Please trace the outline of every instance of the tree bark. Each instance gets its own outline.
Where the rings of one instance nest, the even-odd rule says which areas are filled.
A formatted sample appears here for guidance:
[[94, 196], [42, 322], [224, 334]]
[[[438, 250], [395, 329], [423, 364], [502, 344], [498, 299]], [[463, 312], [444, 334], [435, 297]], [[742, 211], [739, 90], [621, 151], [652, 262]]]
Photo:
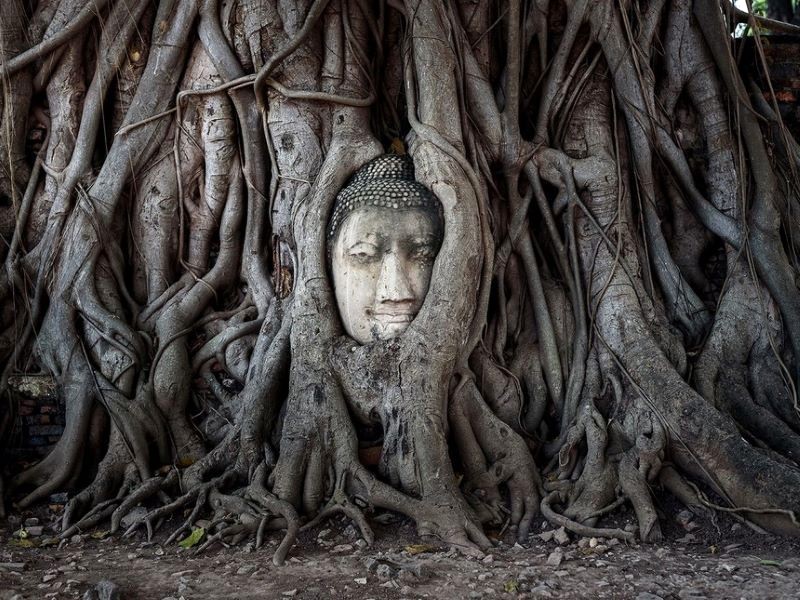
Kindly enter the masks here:
[[[214, 515], [202, 547], [284, 532], [273, 561], [283, 562], [300, 529], [342, 512], [372, 541], [368, 515], [380, 508], [413, 518], [419, 531], [476, 555], [490, 546], [486, 528], [507, 529], [525, 544], [536, 513], [581, 535], [657, 541], [663, 538], [653, 494], [671, 493], [693, 510], [723, 508], [776, 532], [798, 535], [800, 435], [797, 381], [800, 332], [797, 244], [799, 146], [736, 63], [729, 19], [741, 18], [710, 0], [564, 1], [365, 0], [99, 2], [91, 12], [81, 2], [40, 0], [1, 7], [0, 70], [3, 82], [0, 176], [0, 322], [1, 392], [13, 372], [52, 374], [67, 405], [66, 430], [50, 456], [13, 478], [0, 495], [26, 507], [62, 489], [71, 492], [63, 521], [63, 536], [108, 522], [113, 532], [139, 503], [148, 511], [131, 529], [143, 526], [149, 537], [173, 515], [171, 542]], [[361, 166], [387, 152], [410, 154], [418, 181], [438, 198], [445, 231], [425, 300], [407, 330], [391, 339], [361, 345], [345, 333], [330, 272], [326, 231], [339, 192]], [[628, 502], [639, 521], [637, 533], [602, 527], [602, 515]], [[769, 17], [791, 20], [791, 2], [769, 3]], [[789, 27], [761, 19], [762, 27]]]

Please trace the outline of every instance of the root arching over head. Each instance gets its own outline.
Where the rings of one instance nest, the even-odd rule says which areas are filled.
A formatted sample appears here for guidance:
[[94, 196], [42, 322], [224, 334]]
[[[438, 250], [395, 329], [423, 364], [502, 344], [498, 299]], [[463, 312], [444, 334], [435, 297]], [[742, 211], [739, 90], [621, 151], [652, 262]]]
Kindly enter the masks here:
[[[487, 529], [508, 530], [525, 544], [536, 514], [579, 535], [658, 541], [662, 535], [652, 494], [671, 493], [697, 513], [728, 510], [775, 532], [798, 534], [800, 414], [797, 396], [800, 308], [797, 280], [798, 148], [774, 107], [736, 67], [731, 24], [742, 17], [711, 0], [531, 2], [309, 0], [271, 3], [174, 0], [94, 3], [37, 1], [0, 8], [8, 43], [0, 44], [0, 73], [3, 77], [0, 188], [0, 322], [1, 391], [6, 395], [11, 374], [49, 373], [66, 405], [66, 430], [50, 456], [0, 486], [4, 500], [22, 508], [64, 489], [71, 494], [62, 522], [64, 537], [104, 523], [125, 535], [171, 527], [170, 542], [186, 536], [212, 515], [201, 548], [282, 534], [273, 560], [283, 563], [299, 531], [342, 513], [372, 542], [369, 514], [376, 509], [397, 511], [416, 521], [418, 531], [476, 555], [490, 546]], [[406, 297], [390, 299], [397, 333], [359, 344], [340, 315], [342, 287], [334, 288], [326, 233], [338, 193], [361, 166], [387, 151], [411, 156], [415, 179], [439, 200], [444, 226], [436, 256], [408, 248], [418, 241], [388, 246], [380, 270]], [[629, 503], [639, 525], [636, 533], [603, 527], [603, 516]], [[430, 275], [420, 295], [399, 265], [403, 256]], [[121, 520], [140, 504], [146, 515], [122, 532]], [[365, 265], [372, 250], [352, 254]]]

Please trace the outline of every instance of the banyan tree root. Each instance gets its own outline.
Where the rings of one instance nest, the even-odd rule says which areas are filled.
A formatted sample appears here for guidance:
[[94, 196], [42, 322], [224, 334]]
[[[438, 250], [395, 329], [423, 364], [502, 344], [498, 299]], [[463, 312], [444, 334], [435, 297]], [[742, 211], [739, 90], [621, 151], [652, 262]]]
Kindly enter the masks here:
[[[51, 454], [0, 490], [22, 508], [64, 489], [72, 493], [62, 521], [63, 536], [108, 522], [115, 533], [170, 531], [168, 541], [181, 539], [210, 517], [201, 548], [282, 534], [273, 561], [283, 563], [300, 530], [344, 514], [371, 544], [370, 511], [387, 508], [412, 518], [420, 532], [476, 555], [490, 546], [484, 528], [509, 529], [524, 544], [536, 514], [577, 534], [657, 542], [662, 536], [652, 494], [670, 492], [698, 514], [727, 510], [771, 531], [797, 535], [800, 429], [797, 393], [800, 299], [797, 288], [798, 147], [770, 104], [738, 73], [728, 32], [741, 17], [714, 0], [611, 2], [412, 0], [369, 3], [361, 0], [101, 2], [42, 0], [4, 5], [0, 71], [3, 78], [0, 187], [0, 254], [1, 388], [16, 371], [52, 373], [67, 407], [66, 431]], [[328, 221], [338, 192], [362, 165], [388, 151], [409, 153], [419, 181], [440, 201], [445, 229], [424, 302], [409, 327], [395, 338], [361, 345], [345, 333], [329, 268]], [[602, 517], [628, 503], [638, 520], [638, 533], [603, 528]], [[140, 504], [147, 514], [122, 532], [122, 519]], [[380, 455], [368, 462], [363, 445]], [[697, 494], [696, 482], [717, 497]]]

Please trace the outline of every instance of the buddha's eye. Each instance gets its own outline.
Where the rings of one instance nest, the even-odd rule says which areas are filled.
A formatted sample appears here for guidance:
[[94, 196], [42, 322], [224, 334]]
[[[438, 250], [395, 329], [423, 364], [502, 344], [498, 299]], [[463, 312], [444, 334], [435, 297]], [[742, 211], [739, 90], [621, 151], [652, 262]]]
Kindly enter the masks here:
[[433, 248], [428, 245], [420, 245], [413, 248], [411, 254], [411, 258], [417, 261], [425, 263], [433, 262], [436, 256], [436, 254], [433, 249]]
[[348, 256], [358, 262], [370, 262], [376, 259], [378, 255], [378, 249], [375, 245], [367, 243], [358, 243], [350, 248], [348, 251]]

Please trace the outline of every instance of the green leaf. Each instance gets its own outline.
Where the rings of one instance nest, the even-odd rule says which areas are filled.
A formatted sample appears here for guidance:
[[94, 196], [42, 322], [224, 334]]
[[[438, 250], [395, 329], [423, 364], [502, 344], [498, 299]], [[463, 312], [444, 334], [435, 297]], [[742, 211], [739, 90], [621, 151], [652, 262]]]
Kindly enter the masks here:
[[766, 0], [754, 0], [751, 5], [753, 14], [756, 14], [762, 16], [766, 16], [767, 10], [767, 4]]
[[518, 582], [514, 580], [509, 580], [504, 583], [504, 591], [508, 593], [516, 593], [519, 589]]
[[192, 547], [201, 541], [205, 534], [205, 529], [201, 527], [193, 529], [191, 533], [185, 538], [179, 542], [179, 546], [185, 549]]
[[768, 566], [772, 566], [779, 567], [781, 566], [781, 562], [779, 561], [767, 559], [762, 559], [760, 562], [761, 565]]
[[11, 539], [8, 543], [9, 546], [20, 548], [33, 548], [36, 544], [32, 540], [28, 539]]

